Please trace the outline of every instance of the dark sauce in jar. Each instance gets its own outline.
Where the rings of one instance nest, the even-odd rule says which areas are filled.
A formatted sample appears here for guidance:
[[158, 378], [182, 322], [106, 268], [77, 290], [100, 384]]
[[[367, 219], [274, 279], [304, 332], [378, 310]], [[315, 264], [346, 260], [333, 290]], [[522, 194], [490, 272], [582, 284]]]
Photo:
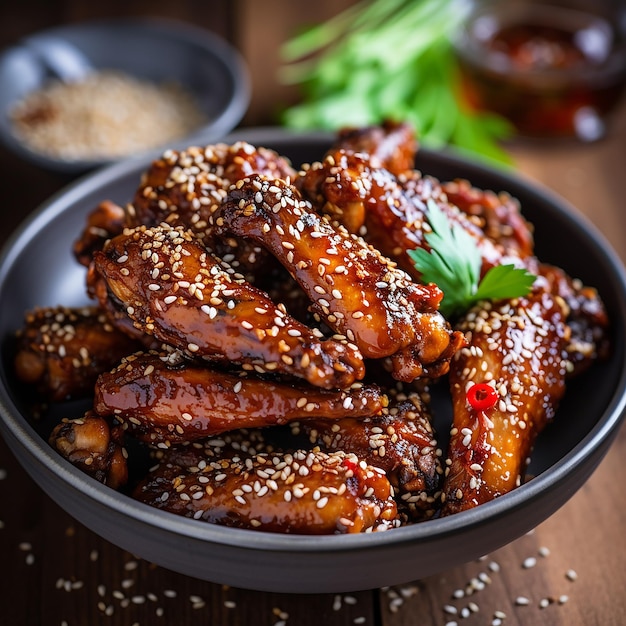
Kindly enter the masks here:
[[608, 20], [570, 9], [531, 4], [512, 10], [512, 5], [501, 3], [475, 17], [467, 26], [457, 46], [462, 72], [464, 92], [471, 105], [501, 114], [512, 122], [520, 134], [531, 136], [576, 136], [585, 140], [597, 140], [604, 132], [604, 119], [617, 102], [624, 86], [626, 61], [623, 54], [617, 54], [618, 35]]

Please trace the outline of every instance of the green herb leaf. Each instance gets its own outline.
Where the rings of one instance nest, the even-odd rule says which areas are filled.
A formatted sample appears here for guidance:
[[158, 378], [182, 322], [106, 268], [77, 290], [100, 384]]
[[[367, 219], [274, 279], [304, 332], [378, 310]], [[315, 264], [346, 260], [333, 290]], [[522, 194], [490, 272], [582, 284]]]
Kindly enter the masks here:
[[[471, 3], [466, 0], [362, 0], [341, 13], [285, 42], [281, 50], [284, 65], [280, 68], [279, 77], [284, 83], [301, 85], [302, 101], [286, 109], [282, 114], [282, 123], [293, 128], [335, 130], [341, 126], [379, 123], [387, 119], [403, 119], [415, 127], [422, 145], [433, 148], [449, 146], [495, 164], [511, 165], [511, 158], [498, 142], [512, 134], [512, 126], [496, 115], [472, 110], [464, 100], [460, 87], [460, 72], [451, 41], [455, 29], [466, 19]], [[353, 117], [355, 109], [359, 114], [358, 120]]]
[[507, 264], [491, 268], [480, 281], [481, 256], [475, 239], [459, 224], [450, 221], [445, 214], [433, 200], [428, 200], [427, 218], [432, 230], [424, 236], [430, 250], [422, 249], [413, 250], [408, 252], [417, 269], [421, 273], [423, 282], [437, 284], [444, 294], [439, 310], [448, 318], [463, 312], [480, 300], [491, 300], [506, 299], [524, 296], [529, 293], [536, 277], [525, 269]]
[[474, 301], [485, 300], [490, 300], [514, 298], [526, 295], [529, 293], [536, 278], [537, 277], [523, 268], [517, 268], [511, 264], [491, 267], [479, 283], [478, 288], [474, 295]]

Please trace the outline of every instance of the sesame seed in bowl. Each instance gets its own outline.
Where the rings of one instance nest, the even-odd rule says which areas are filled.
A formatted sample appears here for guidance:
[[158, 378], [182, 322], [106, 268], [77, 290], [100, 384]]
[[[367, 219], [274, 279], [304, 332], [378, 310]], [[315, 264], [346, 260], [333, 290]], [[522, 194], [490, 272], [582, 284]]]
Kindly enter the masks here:
[[[58, 27], [33, 35], [3, 51], [0, 57], [0, 139], [19, 156], [47, 169], [76, 174], [125, 158], [179, 144], [188, 145], [196, 141], [206, 143], [230, 131], [243, 117], [249, 101], [249, 86], [247, 68], [238, 52], [217, 35], [186, 23], [154, 18], [129, 18], [88, 22]], [[66, 73], [55, 55], [61, 46], [64, 60], [73, 53], [80, 61], [80, 72]]]

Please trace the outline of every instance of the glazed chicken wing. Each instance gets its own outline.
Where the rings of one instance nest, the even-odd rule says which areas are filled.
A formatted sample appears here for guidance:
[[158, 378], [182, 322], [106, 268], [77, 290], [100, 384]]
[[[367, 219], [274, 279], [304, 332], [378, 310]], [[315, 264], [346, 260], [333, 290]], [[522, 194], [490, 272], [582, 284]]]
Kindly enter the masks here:
[[95, 209], [88, 214], [86, 224], [78, 239], [74, 242], [73, 251], [76, 259], [84, 266], [89, 267], [95, 251], [101, 250], [107, 240], [121, 233], [125, 227], [127, 217], [124, 209], [110, 200], [104, 200]]
[[58, 451], [64, 458], [90, 476], [114, 489], [118, 489], [124, 486], [128, 480], [127, 454], [124, 445], [124, 430], [122, 426], [117, 424], [111, 424], [107, 419], [95, 415], [91, 412], [87, 412], [83, 417], [75, 419], [65, 419], [55, 427], [49, 438], [50, 445]]
[[407, 382], [424, 375], [434, 377], [447, 372], [449, 360], [462, 342], [461, 335], [452, 331], [437, 309], [443, 293], [435, 285], [418, 285], [392, 263], [358, 237], [352, 236], [342, 227], [333, 227], [327, 219], [313, 212], [309, 204], [303, 201], [295, 189], [282, 181], [253, 177], [238, 182], [213, 216], [217, 233], [231, 233], [256, 241], [267, 247], [288, 270], [310, 298], [312, 308], [330, 327], [356, 345], [366, 358], [388, 358], [394, 377]]
[[355, 454], [369, 464], [383, 470], [393, 486], [411, 521], [420, 521], [433, 516], [437, 509], [443, 471], [440, 460], [441, 451], [438, 447], [427, 408], [416, 394], [411, 394], [408, 398], [395, 402], [379, 415], [363, 419], [345, 418], [334, 421], [308, 419], [293, 423], [292, 429], [296, 435], [305, 433], [311, 442], [328, 451], [341, 450]]
[[262, 147], [255, 147], [245, 142], [237, 142], [231, 145], [217, 144], [204, 147], [192, 147], [182, 151], [169, 150], [161, 158], [154, 161], [143, 177], [129, 210], [128, 226], [154, 226], [164, 222], [174, 226], [181, 225], [190, 230], [208, 247], [221, 258], [251, 278], [246, 271], [251, 267], [258, 269], [259, 265], [267, 262], [267, 255], [260, 246], [232, 238], [216, 238], [208, 220], [215, 206], [223, 200], [227, 190], [233, 183], [254, 173], [258, 173], [275, 178], [292, 179], [297, 174], [287, 160], [272, 150]]
[[560, 268], [540, 262], [537, 266], [537, 274], [548, 282], [543, 288], [563, 300], [567, 304], [568, 312], [566, 321], [570, 331], [569, 340], [567, 345], [568, 361], [571, 365], [569, 376], [575, 376], [589, 368], [593, 362], [606, 356], [609, 349], [609, 319], [603, 302], [595, 288], [584, 285], [581, 281], [570, 277]]
[[442, 183], [442, 188], [450, 202], [470, 217], [472, 221], [478, 225], [488, 239], [496, 243], [508, 254], [513, 254], [523, 258], [533, 256], [534, 249], [533, 227], [522, 215], [519, 202], [508, 194], [503, 192], [497, 194], [492, 191], [479, 189], [471, 185], [467, 180], [459, 179]]
[[333, 146], [327, 153], [332, 154], [339, 149], [355, 153], [363, 153], [368, 155], [376, 166], [387, 170], [396, 176], [414, 168], [415, 155], [418, 148], [418, 144], [413, 127], [407, 123], [388, 120], [377, 126], [357, 127], [347, 127], [340, 129]]
[[458, 352], [451, 365], [450, 380], [454, 417], [445, 472], [443, 514], [447, 515], [476, 506], [512, 490], [523, 481], [527, 460], [538, 434], [552, 417], [564, 392], [567, 364], [565, 348], [568, 340], [568, 328], [565, 322], [566, 311], [561, 300], [541, 291], [528, 297], [492, 304], [484, 303], [468, 313], [459, 326], [466, 333], [469, 345]]
[[163, 225], [155, 228], [140, 227], [128, 231], [110, 241], [103, 251], [95, 253], [89, 277], [90, 288], [113, 319], [130, 320], [136, 328], [160, 341], [183, 351], [189, 356], [225, 363], [239, 363], [247, 370], [282, 373], [302, 378], [314, 385], [327, 388], [345, 388], [364, 375], [362, 355], [352, 344], [335, 340], [322, 341], [319, 335], [291, 317], [265, 293], [249, 284], [229, 266], [213, 256], [187, 231]]
[[[422, 278], [407, 252], [420, 248], [428, 248], [425, 237], [429, 229], [426, 217], [428, 201], [434, 201], [451, 222], [459, 224], [475, 241], [480, 250], [485, 270], [501, 262], [506, 252], [485, 236], [479, 227], [466, 215], [449, 203], [439, 181], [429, 176], [423, 176], [417, 171], [408, 171], [398, 176], [378, 166], [368, 154], [339, 149], [327, 155], [323, 161], [314, 163], [304, 170], [296, 181], [296, 185], [305, 199], [309, 200], [318, 212], [327, 216], [333, 224], [342, 224], [349, 232], [361, 234], [366, 241], [394, 261], [417, 281]], [[514, 250], [510, 255], [518, 258]]]
[[395, 523], [397, 511], [392, 488], [382, 471], [359, 461], [356, 456], [337, 452], [329, 454], [319, 451], [298, 450], [285, 453], [229, 454], [190, 468], [162, 463], [139, 485], [133, 494], [138, 500], [173, 513], [205, 521], [234, 527], [256, 529], [264, 531], [314, 535], [353, 533], [388, 529]]
[[17, 376], [21, 381], [34, 386], [43, 398], [50, 401], [60, 401], [90, 395], [98, 375], [114, 366], [126, 355], [138, 349], [139, 345], [112, 326], [103, 311], [93, 307], [73, 308], [59, 306], [36, 309], [26, 315], [24, 327], [18, 331], [18, 344], [14, 363]]
[[135, 437], [153, 444], [167, 444], [194, 441], [227, 431], [243, 428], [254, 428], [286, 423], [309, 415], [326, 421], [347, 417], [360, 418], [378, 414], [386, 404], [386, 398], [377, 387], [357, 385], [355, 389], [332, 391], [301, 385], [292, 385], [241, 375], [233, 375], [183, 363], [171, 363], [169, 357], [146, 353], [129, 356], [115, 370], [101, 375], [96, 383], [94, 409], [99, 415], [113, 415], [125, 424]]

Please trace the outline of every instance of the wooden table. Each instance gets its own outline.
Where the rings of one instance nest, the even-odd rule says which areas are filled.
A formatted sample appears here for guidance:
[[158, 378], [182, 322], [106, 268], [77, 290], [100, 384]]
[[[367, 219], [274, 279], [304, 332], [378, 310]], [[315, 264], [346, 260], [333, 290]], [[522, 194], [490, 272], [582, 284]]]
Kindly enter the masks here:
[[[333, 625], [440, 626], [455, 621], [468, 626], [494, 624], [529, 626], [537, 625], [606, 626], [624, 624], [626, 577], [626, 509], [623, 485], [626, 475], [622, 461], [626, 454], [626, 426], [596, 472], [562, 509], [531, 533], [482, 559], [402, 587], [347, 594], [299, 595], [253, 592], [203, 582], [153, 566], [106, 542], [69, 517], [32, 482], [0, 439], [0, 551], [3, 573], [0, 588], [0, 624], [17, 625], [196, 625], [226, 626], [231, 625], [285, 626], [315, 624]], [[623, 192], [626, 157], [626, 102], [616, 117], [608, 138], [592, 146], [569, 143], [550, 146], [543, 143], [510, 145], [521, 173], [558, 192], [593, 220], [619, 254], [626, 261], [626, 209]], [[42, 172], [0, 150], [0, 237], [4, 239], [32, 209], [67, 182], [56, 175]], [[247, 124], [264, 120], [267, 88], [246, 118]], [[261, 36], [249, 38], [244, 50], [253, 67]], [[33, 29], [54, 21], [46, 2], [46, 12], [29, 21]], [[85, 3], [66, 2], [74, 18], [88, 17]], [[254, 3], [239, 2], [237, 7], [247, 6], [248, 25], [260, 17]], [[176, 3], [181, 17], [189, 17], [193, 3]], [[224, 2], [221, 9], [213, 26], [229, 18]], [[523, 568], [525, 559], [536, 558], [535, 567]], [[8, 23], [1, 19], [0, 36], [8, 33]], [[27, 31], [26, 20], [13, 29]], [[26, 8], [15, 8], [25, 20]]]

